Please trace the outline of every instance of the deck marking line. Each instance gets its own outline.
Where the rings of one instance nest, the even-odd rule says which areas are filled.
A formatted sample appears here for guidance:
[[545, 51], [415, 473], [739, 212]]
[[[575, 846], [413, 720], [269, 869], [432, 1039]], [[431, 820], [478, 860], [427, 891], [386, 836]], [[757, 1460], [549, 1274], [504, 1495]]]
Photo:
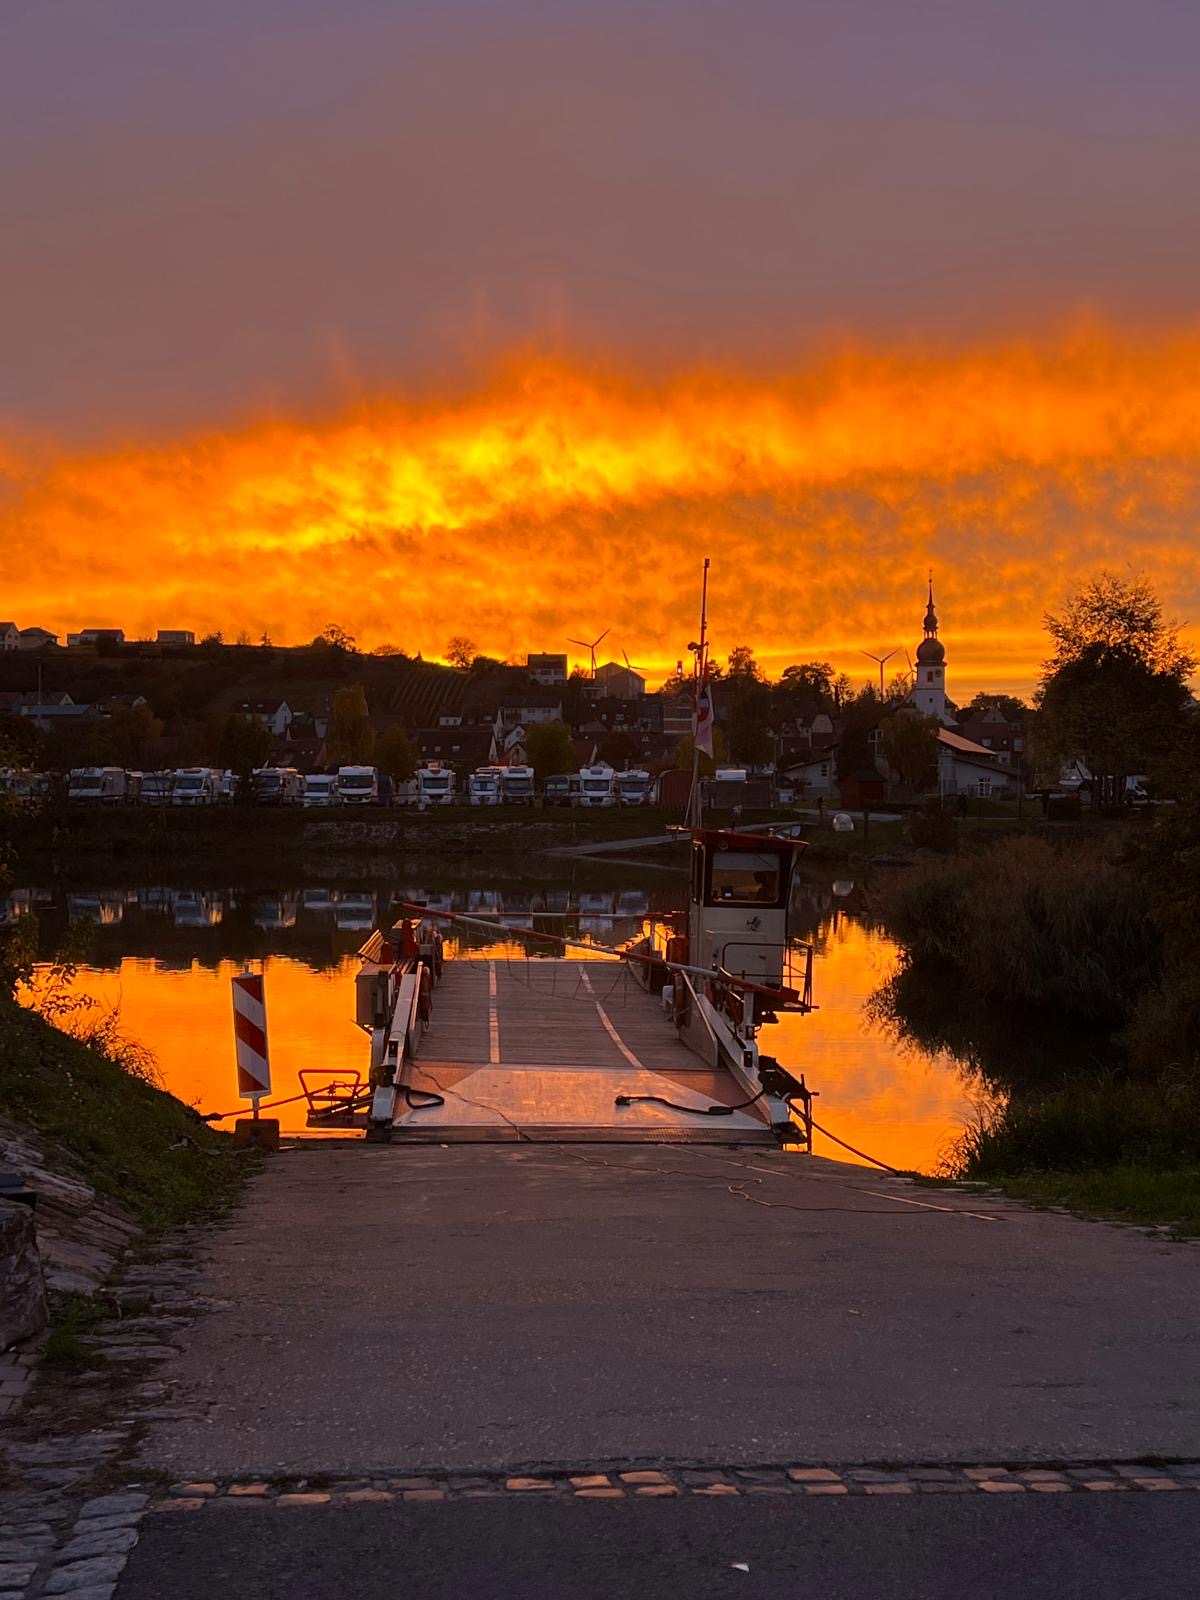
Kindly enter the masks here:
[[977, 1213], [959, 1208], [941, 1206], [896, 1195], [858, 1189], [856, 1192], [873, 1197], [886, 1199], [929, 1210], [991, 1222], [1000, 1222], [1002, 1217]]
[[583, 971], [581, 978], [584, 986], [593, 998], [597, 1012], [604, 1027], [622, 1055], [633, 1068], [640, 1071], [649, 1071], [654, 1070], [645, 1067], [638, 1057], [628, 1048], [608, 1016], [601, 1002], [597, 999], [587, 973]]
[[[1002, 1216], [977, 1213], [956, 1207], [947, 1207], [911, 1199], [904, 1196], [863, 1190], [853, 1185], [836, 1185], [840, 1187], [849, 1187], [855, 1192], [877, 1198], [882, 1198], [917, 1207], [954, 1215], [961, 1215], [977, 1220], [996, 1222], [1004, 1220]], [[773, 1176], [787, 1178], [796, 1174], [782, 1172], [777, 1169], [765, 1168], [745, 1162], [722, 1162], [727, 1165], [734, 1165]]]
[[495, 960], [489, 962], [488, 996], [489, 1046], [489, 1064], [498, 1064], [501, 1059], [497, 996], [498, 990]]

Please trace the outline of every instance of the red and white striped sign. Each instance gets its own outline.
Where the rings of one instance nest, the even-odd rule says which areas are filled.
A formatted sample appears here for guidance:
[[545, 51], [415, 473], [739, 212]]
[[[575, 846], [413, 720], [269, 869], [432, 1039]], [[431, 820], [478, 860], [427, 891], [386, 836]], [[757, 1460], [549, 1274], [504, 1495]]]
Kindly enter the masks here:
[[239, 1097], [254, 1100], [271, 1092], [268, 1048], [263, 975], [246, 972], [232, 978], [238, 1090]]

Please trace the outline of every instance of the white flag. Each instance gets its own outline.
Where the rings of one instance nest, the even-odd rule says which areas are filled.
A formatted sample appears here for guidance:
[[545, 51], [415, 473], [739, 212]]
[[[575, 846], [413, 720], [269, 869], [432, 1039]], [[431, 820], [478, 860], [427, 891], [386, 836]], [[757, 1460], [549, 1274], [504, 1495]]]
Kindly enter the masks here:
[[699, 681], [696, 693], [696, 702], [693, 723], [694, 742], [696, 749], [710, 757], [714, 755], [713, 746], [714, 712], [709, 680], [706, 673]]

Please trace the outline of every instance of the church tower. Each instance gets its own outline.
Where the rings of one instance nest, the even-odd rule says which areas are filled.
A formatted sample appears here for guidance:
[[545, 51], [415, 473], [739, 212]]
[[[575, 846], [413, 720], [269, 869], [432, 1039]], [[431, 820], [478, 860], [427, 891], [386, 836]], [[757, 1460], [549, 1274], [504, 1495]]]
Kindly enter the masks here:
[[924, 619], [924, 635], [916, 653], [916, 670], [910, 701], [917, 711], [926, 716], [933, 715], [943, 724], [949, 723], [945, 684], [945, 649], [938, 637], [938, 620], [934, 605], [932, 577], [930, 572], [927, 610]]

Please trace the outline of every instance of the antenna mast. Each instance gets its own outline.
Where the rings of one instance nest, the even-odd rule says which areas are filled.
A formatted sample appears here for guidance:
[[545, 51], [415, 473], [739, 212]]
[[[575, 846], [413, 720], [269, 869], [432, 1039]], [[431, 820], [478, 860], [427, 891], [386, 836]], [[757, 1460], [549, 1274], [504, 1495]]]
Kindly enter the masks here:
[[[699, 829], [702, 819], [702, 800], [700, 778], [700, 748], [699, 744], [701, 699], [702, 692], [708, 697], [711, 693], [708, 683], [707, 599], [710, 559], [705, 557], [703, 563], [701, 608], [699, 641], [688, 645], [694, 657], [693, 691], [694, 697], [692, 777], [686, 819], [688, 828]], [[708, 712], [711, 723], [711, 702], [708, 701]]]

